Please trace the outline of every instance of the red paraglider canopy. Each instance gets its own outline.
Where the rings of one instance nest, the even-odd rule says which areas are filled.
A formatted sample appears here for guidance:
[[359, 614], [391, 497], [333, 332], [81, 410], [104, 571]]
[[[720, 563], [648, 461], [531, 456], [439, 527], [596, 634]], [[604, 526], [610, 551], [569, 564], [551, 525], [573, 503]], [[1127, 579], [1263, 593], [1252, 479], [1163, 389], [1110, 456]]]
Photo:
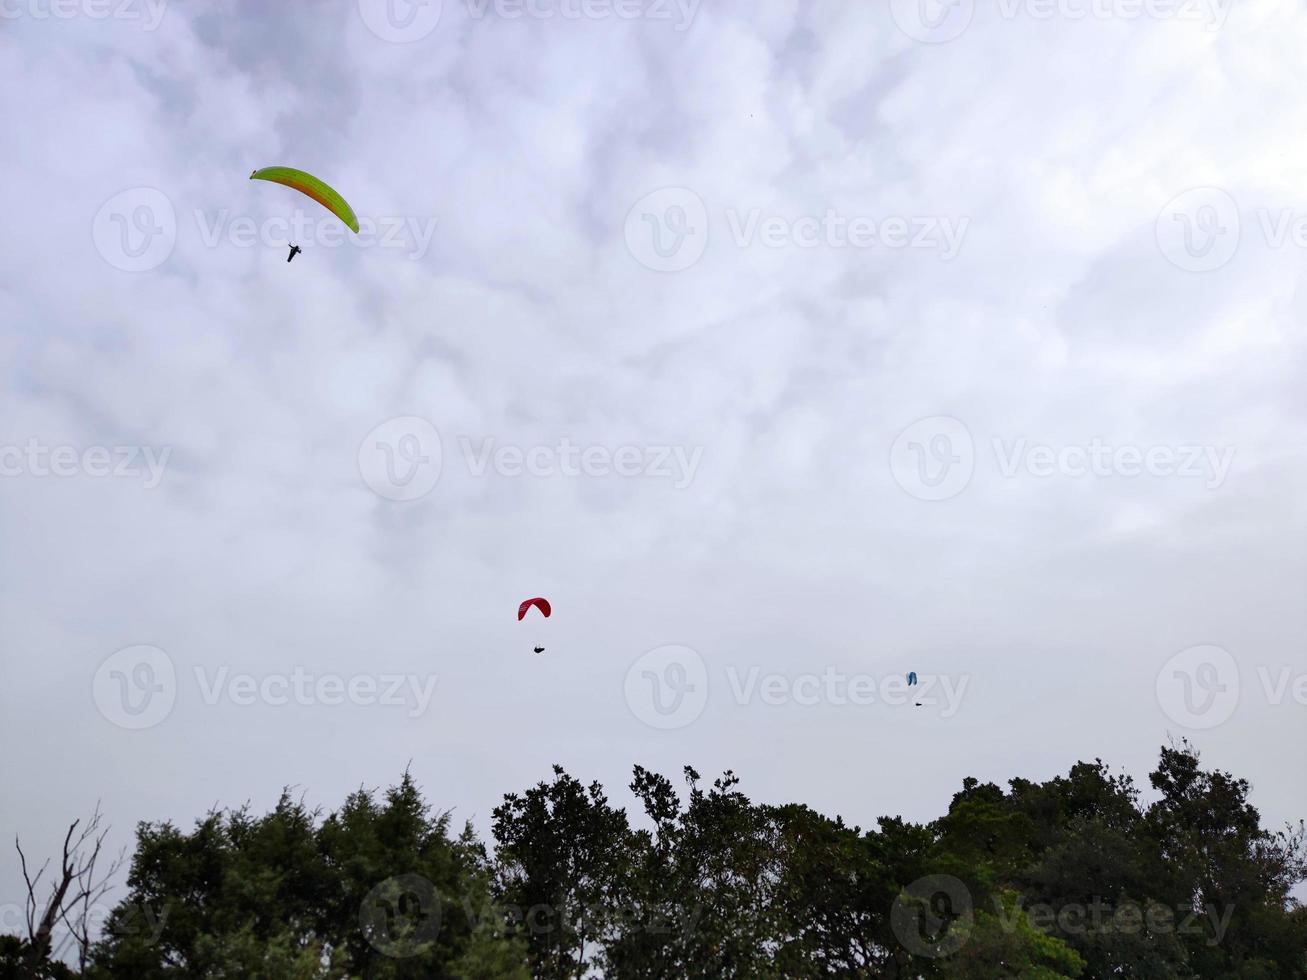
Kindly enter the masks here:
[[520, 604], [517, 617], [520, 622], [532, 606], [539, 608], [542, 613], [547, 619], [551, 614], [551, 607], [549, 601], [543, 598], [535, 597], [524, 601]]

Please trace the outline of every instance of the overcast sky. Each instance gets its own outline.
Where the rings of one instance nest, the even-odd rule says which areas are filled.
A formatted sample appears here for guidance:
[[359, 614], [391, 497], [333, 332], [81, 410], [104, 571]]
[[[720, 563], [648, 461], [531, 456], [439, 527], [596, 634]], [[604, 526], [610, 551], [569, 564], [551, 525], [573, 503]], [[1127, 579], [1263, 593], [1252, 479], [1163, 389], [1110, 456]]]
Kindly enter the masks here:
[[[63, 825], [101, 800], [122, 844], [140, 819], [191, 822], [213, 804], [269, 807], [285, 784], [332, 808], [353, 788], [393, 783], [409, 763], [432, 803], [483, 829], [500, 796], [547, 777], [555, 761], [628, 806], [630, 768], [735, 770], [755, 800], [800, 801], [868, 827], [882, 814], [937, 817], [965, 777], [1047, 779], [1097, 756], [1144, 782], [1163, 742], [1189, 735], [1212, 764], [1248, 778], [1268, 826], [1307, 816], [1307, 499], [1307, 292], [1307, 15], [1295, 1], [958, 3], [604, 0], [179, 4], [124, 0], [0, 0], [0, 179], [6, 206], [0, 246], [0, 838], [51, 851]], [[305, 196], [248, 174], [275, 163], [308, 169], [341, 190], [362, 221], [357, 237]], [[0, 848], [0, 903], [11, 931], [20, 890], [15, 854]], [[555, 614], [516, 621], [518, 602], [541, 594]]]

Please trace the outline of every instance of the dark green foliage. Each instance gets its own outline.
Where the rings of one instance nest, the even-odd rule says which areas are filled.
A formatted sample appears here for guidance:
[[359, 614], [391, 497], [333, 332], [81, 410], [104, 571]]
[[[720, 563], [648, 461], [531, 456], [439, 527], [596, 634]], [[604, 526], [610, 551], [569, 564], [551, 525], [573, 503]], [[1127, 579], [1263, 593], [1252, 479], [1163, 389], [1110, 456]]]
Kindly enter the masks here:
[[[210, 814], [187, 833], [165, 823], [141, 825], [126, 895], [92, 954], [92, 977], [481, 978], [843, 977], [1200, 980], [1307, 979], [1307, 913], [1290, 896], [1307, 875], [1303, 830], [1265, 830], [1241, 779], [1202, 768], [1196, 752], [1185, 745], [1163, 749], [1147, 804], [1131, 780], [1094, 761], [1041, 784], [1016, 778], [1007, 789], [966, 779], [944, 816], [925, 826], [886, 816], [868, 831], [798, 806], [752, 803], [729, 771], [708, 786], [687, 766], [682, 786], [637, 766], [630, 787], [643, 812], [635, 827], [596, 784], [584, 785], [556, 766], [553, 779], [507, 797], [493, 818], [494, 857], [468, 829], [451, 838], [446, 814], [432, 815], [408, 775], [381, 797], [360, 790], [324, 819], [286, 795], [262, 818], [243, 810]], [[15, 938], [0, 940], [0, 980], [76, 975]]]
[[612, 809], [597, 782], [586, 788], [555, 765], [552, 783], [541, 783], [520, 796], [510, 793], [495, 811], [493, 829], [497, 844], [497, 896], [508, 917], [508, 932], [527, 941], [534, 969], [543, 976], [581, 976], [597, 950], [614, 935], [619, 925], [614, 919], [611, 898], [623, 876], [632, 846], [624, 812]]
[[158, 977], [415, 978], [476, 975], [472, 965], [523, 963], [524, 951], [500, 935], [479, 928], [468, 912], [487, 905], [489, 871], [483, 850], [468, 833], [456, 840], [449, 838], [447, 815], [432, 817], [408, 774], [378, 802], [371, 792], [358, 791], [324, 821], [285, 794], [270, 814], [256, 819], [246, 810], [210, 814], [188, 835], [167, 824], [140, 826], [127, 898], [115, 911], [95, 953], [92, 977]]

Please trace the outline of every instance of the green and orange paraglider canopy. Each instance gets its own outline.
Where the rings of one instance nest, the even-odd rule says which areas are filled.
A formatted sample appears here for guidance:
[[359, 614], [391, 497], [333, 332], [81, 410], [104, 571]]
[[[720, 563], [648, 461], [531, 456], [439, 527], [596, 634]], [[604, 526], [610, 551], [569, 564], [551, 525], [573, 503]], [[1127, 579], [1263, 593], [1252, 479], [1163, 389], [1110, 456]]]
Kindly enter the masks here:
[[290, 187], [315, 200], [340, 219], [355, 233], [359, 233], [359, 223], [354, 211], [339, 193], [323, 181], [304, 171], [288, 167], [274, 166], [256, 170], [251, 173], [250, 179], [266, 180]]

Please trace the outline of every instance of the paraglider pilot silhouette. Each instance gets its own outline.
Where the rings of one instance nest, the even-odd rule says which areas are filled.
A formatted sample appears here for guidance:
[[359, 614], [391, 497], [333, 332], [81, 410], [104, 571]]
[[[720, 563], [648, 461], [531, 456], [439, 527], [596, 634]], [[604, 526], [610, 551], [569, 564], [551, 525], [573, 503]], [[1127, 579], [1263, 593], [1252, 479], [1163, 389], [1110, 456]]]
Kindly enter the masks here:
[[[286, 167], [277, 166], [254, 170], [249, 179], [267, 181], [284, 185], [295, 190], [317, 202], [338, 218], [356, 235], [359, 231], [358, 219], [350, 206], [338, 192], [318, 178], [304, 171]], [[291, 244], [287, 262], [291, 262], [302, 250], [298, 245]]]
[[[910, 671], [907, 676], [907, 681], [909, 686], [913, 686], [917, 684], [918, 679], [915, 671]], [[915, 706], [924, 706], [922, 701], [915, 702]]]
[[[529, 610], [533, 607], [537, 608], [546, 619], [551, 615], [551, 607], [549, 601], [543, 598], [537, 597], [525, 600], [520, 604], [517, 617], [519, 622], [523, 620]], [[533, 652], [537, 654], [544, 652], [544, 646], [537, 646], [533, 647]]]

